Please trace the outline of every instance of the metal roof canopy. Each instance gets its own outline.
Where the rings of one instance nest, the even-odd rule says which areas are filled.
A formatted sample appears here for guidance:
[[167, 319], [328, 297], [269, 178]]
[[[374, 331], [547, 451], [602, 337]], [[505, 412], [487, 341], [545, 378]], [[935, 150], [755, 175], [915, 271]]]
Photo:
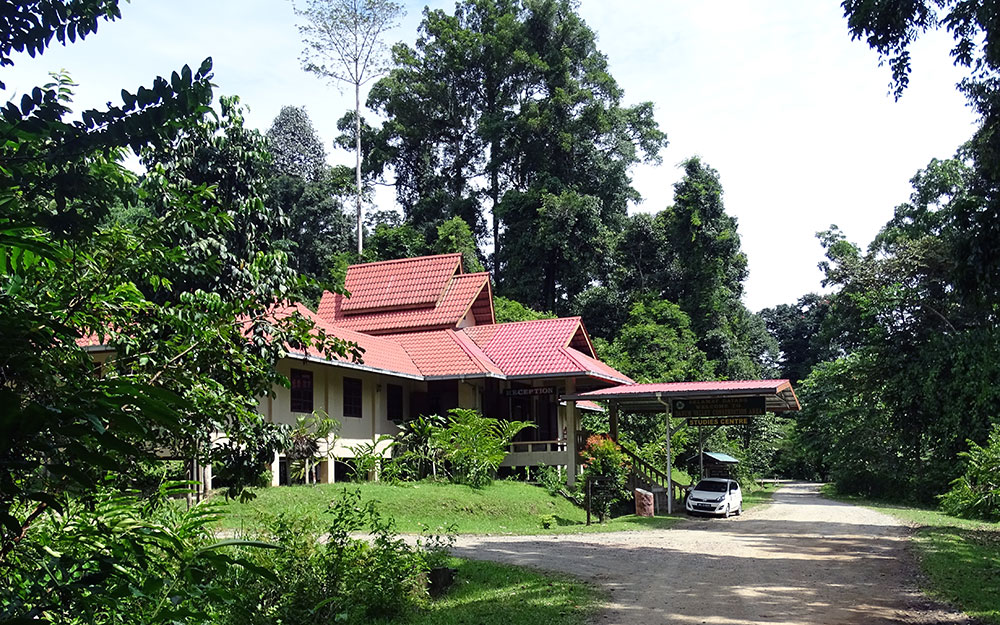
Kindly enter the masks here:
[[624, 385], [571, 395], [565, 395], [560, 399], [575, 401], [584, 400], [610, 402], [624, 412], [641, 413], [663, 413], [669, 411], [670, 401], [675, 399], [764, 397], [767, 412], [800, 411], [800, 404], [788, 379], [774, 380], [759, 380], [638, 384]]

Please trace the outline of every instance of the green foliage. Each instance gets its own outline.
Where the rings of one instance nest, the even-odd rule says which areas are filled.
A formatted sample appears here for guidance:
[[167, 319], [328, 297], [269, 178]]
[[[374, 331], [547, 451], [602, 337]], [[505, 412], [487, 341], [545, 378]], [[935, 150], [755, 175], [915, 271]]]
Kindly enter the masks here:
[[565, 478], [558, 467], [545, 465], [543, 464], [533, 469], [532, 473], [536, 482], [546, 490], [550, 495], [556, 495], [565, 489], [566, 483]]
[[584, 463], [583, 482], [590, 491], [590, 509], [597, 514], [602, 524], [608, 518], [614, 505], [628, 497], [629, 493], [625, 487], [628, 475], [628, 468], [625, 455], [616, 443], [607, 436], [594, 435], [589, 437], [581, 453]]
[[825, 334], [823, 325], [830, 312], [830, 299], [811, 293], [800, 298], [795, 305], [784, 304], [761, 311], [760, 315], [764, 320], [768, 330], [777, 342], [780, 353], [779, 365], [781, 370], [779, 376], [796, 384], [807, 377], [811, 369], [818, 363], [835, 358], [838, 354], [836, 347]]
[[478, 249], [475, 238], [467, 223], [459, 217], [454, 217], [444, 222], [437, 227], [437, 237], [433, 245], [434, 252], [442, 254], [458, 252], [462, 254], [462, 261], [465, 272], [483, 272], [484, 268], [478, 257]]
[[381, 435], [372, 441], [366, 441], [347, 448], [353, 453], [350, 472], [352, 480], [356, 482], [366, 481], [373, 478], [377, 479], [385, 461], [387, 452], [396, 444], [393, 438], [387, 435]]
[[[0, 67], [13, 66], [12, 52], [26, 52], [32, 57], [41, 54], [50, 46], [53, 37], [60, 43], [75, 42], [76, 38], [84, 39], [97, 31], [99, 20], [113, 21], [121, 17], [118, 0], [78, 0], [69, 5], [63, 0], [37, 0], [33, 2], [10, 3], [0, 18]], [[5, 89], [6, 85], [0, 81], [0, 89]]]
[[533, 423], [522, 421], [510, 421], [493, 419], [481, 416], [474, 410], [457, 408], [450, 410], [447, 424], [440, 428], [436, 428], [432, 435], [433, 445], [442, 450], [443, 457], [447, 460], [452, 481], [480, 488], [491, 483], [497, 470], [508, 452], [508, 447], [516, 434], [527, 427], [535, 427]]
[[266, 134], [269, 150], [272, 156], [272, 166], [277, 176], [290, 176], [309, 181], [318, 180], [327, 168], [325, 149], [304, 107], [283, 106], [273, 121]]
[[[347, 356], [345, 342], [312, 335], [309, 320], [276, 307], [278, 301], [303, 299], [312, 285], [297, 275], [273, 241], [283, 214], [264, 205], [264, 185], [270, 162], [263, 137], [246, 127], [237, 98], [222, 98], [213, 112], [212, 65], [208, 58], [198, 69], [184, 68], [135, 91], [121, 90], [122, 104], [71, 114], [73, 82], [63, 74], [46, 86], [26, 90], [19, 106], [9, 102], [0, 115], [0, 250], [0, 377], [0, 435], [6, 450], [0, 457], [0, 562], [9, 606], [20, 615], [45, 613], [62, 622], [215, 622], [222, 592], [214, 581], [220, 570], [238, 564], [221, 545], [212, 545], [206, 526], [217, 521], [212, 508], [196, 507], [187, 513], [149, 492], [150, 466], [161, 453], [217, 465], [233, 496], [259, 481], [282, 438], [257, 412], [259, 399], [283, 380], [273, 366], [289, 346], [316, 348]], [[99, 18], [117, 18], [117, 2], [24, 2], [8, 16], [0, 59], [9, 66], [11, 49], [40, 52], [53, 36], [60, 41], [95, 32]], [[139, 177], [124, 165], [129, 150], [140, 157], [146, 171]]]
[[714, 374], [712, 365], [697, 345], [697, 339], [691, 328], [688, 316], [676, 305], [668, 301], [647, 298], [633, 305], [625, 325], [616, 338], [601, 351], [600, 356], [614, 367], [639, 382], [669, 382], [713, 379]]
[[[995, 323], [1000, 299], [1000, 250], [996, 245], [1000, 232], [1000, 145], [996, 140], [1000, 122], [1000, 53], [998, 25], [993, 17], [996, 7], [993, 1], [919, 0], [903, 4], [862, 0], [844, 0], [843, 6], [851, 37], [863, 40], [880, 55], [880, 62], [891, 67], [893, 92], [899, 99], [908, 85], [911, 66], [910, 48], [925, 31], [945, 28], [955, 42], [950, 54], [954, 64], [967, 73], [957, 86], [979, 116], [979, 128], [962, 152], [969, 165], [964, 172], [935, 162], [927, 169], [932, 175], [913, 182], [918, 187], [944, 189], [936, 184], [943, 179], [948, 187], [957, 179], [961, 180], [956, 193], [935, 192], [931, 196], [957, 228], [942, 228], [954, 250], [949, 260], [954, 263], [952, 286], [966, 305], [977, 309]], [[916, 197], [913, 206], [934, 222], [933, 210], [921, 210], [928, 205]], [[913, 220], [912, 225], [927, 229], [928, 221]]]
[[13, 553], [0, 584], [0, 621], [34, 620], [72, 624], [105, 623], [214, 623], [227, 609], [226, 573], [234, 572], [276, 581], [273, 575], [247, 558], [274, 546], [260, 541], [214, 539], [213, 527], [219, 520], [220, 503], [202, 503], [187, 509], [174, 505], [167, 498], [185, 493], [187, 485], [165, 483], [153, 499], [101, 490], [87, 502], [64, 498], [57, 512], [48, 512], [34, 524], [30, 541]]
[[[245, 557], [260, 569], [274, 572], [265, 577], [234, 569], [228, 582], [234, 590], [229, 611], [217, 622], [249, 625], [279, 623], [313, 624], [340, 622], [363, 623], [397, 619], [415, 610], [426, 595], [422, 580], [427, 567], [422, 551], [408, 545], [396, 535], [392, 520], [382, 516], [371, 501], [363, 502], [358, 492], [344, 491], [330, 506], [330, 526], [320, 527], [314, 519], [278, 515], [271, 517], [262, 536], [282, 549], [268, 552], [248, 552]], [[356, 537], [360, 532], [370, 536], [368, 540]]]
[[941, 506], [944, 511], [955, 516], [996, 521], [1000, 520], [1000, 425], [995, 425], [988, 439], [986, 446], [981, 446], [973, 441], [968, 441], [969, 450], [960, 453], [966, 464], [965, 473], [952, 482], [951, 489], [941, 497]]
[[431, 476], [436, 476], [443, 462], [442, 450], [435, 445], [435, 432], [446, 425], [446, 419], [436, 415], [421, 415], [399, 424], [399, 431], [395, 437], [393, 462], [399, 466], [398, 474], [404, 479], [419, 480]]
[[[657, 127], [649, 102], [625, 108], [621, 89], [607, 71], [607, 61], [596, 47], [596, 37], [567, 0], [469, 0], [457, 4], [454, 14], [426, 9], [415, 48], [400, 44], [393, 48], [393, 70], [371, 88], [368, 104], [387, 120], [372, 136], [373, 147], [367, 167], [376, 176], [393, 169], [398, 200], [411, 224], [429, 238], [439, 224], [453, 217], [463, 218], [477, 238], [486, 238], [485, 201], [490, 205], [495, 253], [493, 268], [499, 291], [540, 310], [569, 306], [567, 301], [599, 275], [607, 230], [624, 217], [628, 201], [636, 196], [629, 179], [629, 167], [643, 158], [655, 160], [666, 139]], [[582, 236], [574, 250], [559, 245], [574, 236]]]
[[[815, 465], [827, 468], [841, 491], [877, 496], [894, 495], [928, 502], [947, 489], [963, 468], [955, 460], [966, 447], [966, 439], [984, 445], [994, 421], [998, 390], [990, 381], [1000, 374], [1000, 339], [993, 314], [962, 287], [965, 221], [963, 211], [982, 200], [971, 194], [967, 183], [973, 172], [961, 162], [933, 161], [913, 178], [914, 189], [910, 202], [901, 205], [866, 252], [850, 242], [835, 227], [819, 235], [827, 249], [826, 284], [835, 287], [823, 331], [849, 355], [813, 369], [802, 401], [806, 408], [798, 422], [803, 436], [814, 442]], [[839, 423], [828, 423], [836, 414], [844, 418]]]
[[514, 300], [499, 296], [495, 296], [493, 300], [495, 315], [497, 323], [505, 323], [519, 321], [526, 321], [555, 318], [555, 315], [547, 312], [542, 312], [531, 309]]

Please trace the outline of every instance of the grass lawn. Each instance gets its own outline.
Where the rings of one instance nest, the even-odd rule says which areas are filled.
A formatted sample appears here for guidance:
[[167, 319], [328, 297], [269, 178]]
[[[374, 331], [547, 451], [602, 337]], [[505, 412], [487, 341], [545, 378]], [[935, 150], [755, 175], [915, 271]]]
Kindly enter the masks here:
[[756, 487], [754, 490], [744, 489], [743, 504], [743, 509], [751, 509], [762, 505], [769, 504], [775, 491], [780, 486], [773, 484], [766, 484]]
[[925, 589], [929, 594], [954, 604], [971, 616], [985, 623], [1000, 625], [1000, 523], [989, 523], [957, 518], [932, 509], [913, 507], [838, 495], [829, 484], [823, 487], [824, 496], [877, 509], [902, 520], [916, 528], [914, 539], [922, 568], [928, 579], [929, 587]]
[[[267, 488], [256, 490], [257, 498], [246, 504], [230, 501], [222, 524], [231, 530], [259, 525], [261, 512], [269, 514], [287, 513], [292, 515], [322, 517], [330, 501], [342, 494], [345, 489], [360, 490], [363, 499], [377, 501], [381, 512], [395, 520], [398, 532], [419, 533], [427, 526], [433, 531], [453, 525], [456, 533], [494, 534], [537, 534], [659, 529], [668, 527], [677, 522], [677, 517], [642, 518], [632, 515], [616, 518], [603, 525], [595, 523], [587, 528], [585, 511], [563, 498], [549, 495], [543, 488], [520, 482], [499, 481], [480, 489], [446, 483], [424, 482], [389, 485], [377, 483], [343, 484], [329, 484]], [[543, 529], [543, 520], [552, 521], [552, 528]]]
[[454, 559], [452, 564], [458, 571], [455, 584], [443, 597], [431, 602], [429, 608], [401, 622], [407, 625], [514, 625], [583, 625], [598, 607], [602, 598], [598, 589], [568, 577], [552, 574], [543, 574], [527, 569], [494, 563]]

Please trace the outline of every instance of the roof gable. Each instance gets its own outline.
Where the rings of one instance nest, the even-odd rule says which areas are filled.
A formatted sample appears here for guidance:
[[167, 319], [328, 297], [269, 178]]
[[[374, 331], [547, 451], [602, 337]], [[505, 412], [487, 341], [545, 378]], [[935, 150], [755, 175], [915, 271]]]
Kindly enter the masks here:
[[343, 307], [353, 299], [329, 292], [324, 293], [317, 314], [326, 321], [341, 327], [371, 334], [380, 335], [442, 329], [455, 329], [464, 317], [471, 312], [477, 324], [494, 322], [494, 318], [488, 273], [458, 274], [449, 279], [439, 300], [432, 307], [386, 310], [355, 314], [347, 314]]

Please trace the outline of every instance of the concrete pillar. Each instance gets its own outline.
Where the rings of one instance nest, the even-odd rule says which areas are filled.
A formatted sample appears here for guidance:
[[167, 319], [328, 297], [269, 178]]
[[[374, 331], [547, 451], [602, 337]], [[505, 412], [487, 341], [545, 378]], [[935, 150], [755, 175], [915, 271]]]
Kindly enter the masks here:
[[279, 456], [278, 452], [275, 452], [274, 459], [271, 465], [271, 486], [280, 486], [280, 463]]
[[[578, 453], [577, 444], [577, 432], [579, 424], [575, 400], [568, 400], [566, 404], [566, 419], [568, 427], [567, 454], [568, 452], [567, 465], [567, 484], [572, 487], [575, 483], [577, 474], [577, 457]], [[576, 385], [575, 378], [568, 378], [566, 381], [566, 395], [574, 395], [576, 392]]]

